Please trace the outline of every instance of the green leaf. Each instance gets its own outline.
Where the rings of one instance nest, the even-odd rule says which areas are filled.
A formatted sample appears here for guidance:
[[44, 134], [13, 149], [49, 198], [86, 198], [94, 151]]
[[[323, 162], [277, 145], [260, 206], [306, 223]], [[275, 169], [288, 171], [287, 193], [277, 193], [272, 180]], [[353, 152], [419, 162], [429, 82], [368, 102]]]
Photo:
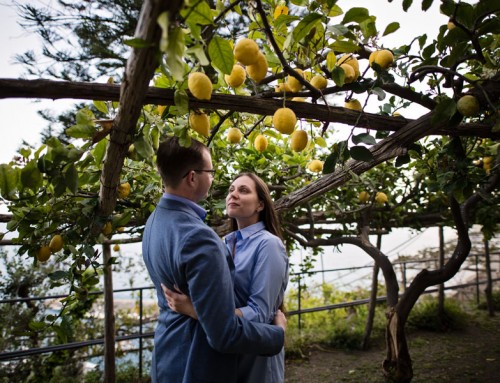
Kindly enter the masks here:
[[329, 25], [327, 26], [327, 30], [331, 31], [334, 35], [339, 36], [343, 36], [351, 32], [350, 31], [348, 28], [341, 24], [337, 24], [335, 25]]
[[377, 143], [376, 142], [375, 138], [368, 133], [362, 133], [352, 137], [352, 140], [355, 145], [362, 143], [369, 145], [373, 145]]
[[42, 186], [43, 180], [41, 173], [35, 161], [30, 161], [21, 171], [21, 183], [23, 188], [28, 188], [36, 192]]
[[46, 327], [46, 324], [44, 322], [32, 321], [29, 324], [29, 328], [35, 331], [37, 331], [41, 330]]
[[96, 165], [100, 165], [102, 162], [104, 158], [106, 152], [107, 144], [108, 140], [102, 139], [104, 140], [99, 141], [96, 145], [92, 152]]
[[323, 15], [316, 13], [310, 13], [299, 22], [293, 31], [293, 37], [296, 42], [298, 42], [305, 38], [318, 22], [322, 19]]
[[373, 160], [374, 158], [371, 152], [366, 147], [362, 146], [354, 146], [349, 149], [349, 152], [352, 158], [356, 160], [361, 161], [368, 162]]
[[340, 87], [344, 85], [345, 77], [345, 73], [343, 69], [336, 65], [331, 74], [332, 75], [332, 79], [335, 83], [336, 85]]
[[209, 25], [213, 23], [212, 11], [210, 7], [206, 1], [198, 1], [196, 7], [192, 8], [186, 7], [180, 13], [185, 19], [188, 24]]
[[175, 29], [171, 30], [168, 36], [168, 47], [166, 53], [166, 63], [173, 77], [177, 81], [183, 81], [185, 72], [185, 67], [183, 59], [184, 54], [185, 50], [185, 35], [181, 27], [176, 27]]
[[210, 42], [208, 48], [208, 53], [213, 65], [219, 69], [222, 73], [226, 74], [230, 74], [232, 70], [234, 63], [234, 56], [233, 51], [231, 45], [228, 40], [222, 38], [215, 35]]
[[11, 166], [4, 164], [0, 164], [0, 192], [2, 197], [9, 200], [13, 198], [15, 194], [17, 188], [17, 184], [20, 177], [20, 173], [19, 169], [13, 168]]
[[386, 95], [385, 91], [381, 88], [379, 87], [373, 87], [375, 88], [371, 89], [370, 93], [376, 94], [379, 101], [381, 101], [385, 99]]
[[397, 22], [391, 22], [386, 28], [383, 33], [383, 36], [385, 36], [395, 32], [396, 31], [400, 28], [400, 24]]
[[64, 171], [65, 181], [67, 189], [69, 189], [75, 195], [78, 190], [78, 173], [74, 164], [69, 164]]
[[456, 107], [456, 103], [453, 99], [449, 98], [445, 98], [440, 100], [440, 101], [436, 106], [434, 110], [434, 114], [431, 120], [431, 125], [435, 126], [443, 124], [450, 120], [457, 111]]
[[424, 11], [426, 11], [432, 6], [433, 0], [423, 0], [422, 3], [421, 9]]
[[76, 117], [76, 122], [77, 124], [94, 126], [95, 125], [94, 121], [95, 117], [91, 110], [87, 108], [85, 108], [78, 111], [77, 110]]
[[130, 39], [124, 39], [124, 44], [130, 46], [130, 47], [139, 49], [142, 48], [149, 48], [154, 46], [154, 44], [152, 43], [139, 38], [134, 38]]
[[95, 126], [93, 126], [85, 124], [78, 124], [70, 127], [65, 130], [65, 133], [69, 136], [73, 138], [92, 138], [96, 131], [96, 130]]
[[359, 8], [355, 7], [350, 9], [346, 12], [346, 13], [343, 20], [342, 19], [342, 24], [344, 25], [348, 23], [353, 22], [361, 23], [370, 17], [368, 10], [369, 9], [363, 8]]
[[108, 114], [108, 108], [106, 102], [97, 100], [94, 100], [93, 103], [96, 108], [101, 112], [105, 114]]
[[334, 69], [337, 59], [336, 61], [336, 56], [334, 52], [333, 51], [329, 51], [327, 55], [326, 61], [327, 63], [327, 68], [330, 72], [331, 71]]
[[360, 48], [358, 45], [352, 42], [348, 41], [338, 41], [338, 40], [328, 46], [330, 47], [329, 48], [339, 53], [350, 53], [357, 52]]
[[327, 156], [325, 160], [323, 168], [323, 174], [329, 174], [334, 172], [336, 167], [336, 165], [338, 158], [338, 153], [334, 152]]
[[377, 31], [375, 23], [376, 18], [372, 16], [359, 24], [364, 37], [367, 38], [374, 37], [377, 35]]
[[406, 13], [407, 11], [412, 4], [413, 0], [403, 0], [403, 9]]
[[203, 45], [198, 44], [194, 46], [193, 46], [188, 49], [187, 48], [186, 54], [193, 54], [196, 58], [200, 64], [202, 66], [206, 66], [210, 65], [210, 61], [206, 55]]
[[327, 144], [324, 138], [320, 136], [316, 136], [314, 140], [315, 144], [323, 148], [324, 148], [328, 145]]
[[399, 156], [396, 158], [395, 165], [397, 167], [399, 167], [405, 164], [410, 162], [410, 155], [408, 154], [404, 154], [406, 155]]
[[140, 136], [134, 143], [135, 148], [140, 157], [146, 159], [150, 159], [154, 156], [154, 151], [151, 144], [148, 139], [147, 141], [144, 136]]
[[189, 109], [189, 98], [185, 90], [176, 90], [174, 94], [174, 102], [180, 115], [188, 113]]
[[157, 21], [158, 25], [159, 25], [162, 31], [162, 33], [160, 39], [159, 47], [162, 52], [166, 52], [168, 48], [168, 31], [169, 23], [168, 12], [165, 11], [158, 16]]
[[58, 280], [68, 278], [68, 272], [66, 271], [59, 270], [49, 274], [48, 275], [51, 280]]

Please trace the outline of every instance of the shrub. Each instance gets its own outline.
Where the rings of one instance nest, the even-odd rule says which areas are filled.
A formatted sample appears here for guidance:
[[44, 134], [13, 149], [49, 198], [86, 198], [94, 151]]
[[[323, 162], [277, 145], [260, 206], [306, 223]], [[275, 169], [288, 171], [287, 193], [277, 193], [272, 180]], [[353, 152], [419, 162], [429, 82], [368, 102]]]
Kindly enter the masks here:
[[455, 301], [448, 299], [444, 301], [443, 314], [440, 316], [438, 312], [438, 301], [431, 298], [423, 300], [416, 305], [411, 312], [407, 322], [408, 326], [416, 328], [439, 332], [443, 332], [453, 330], [460, 330], [466, 328], [467, 319], [467, 315]]

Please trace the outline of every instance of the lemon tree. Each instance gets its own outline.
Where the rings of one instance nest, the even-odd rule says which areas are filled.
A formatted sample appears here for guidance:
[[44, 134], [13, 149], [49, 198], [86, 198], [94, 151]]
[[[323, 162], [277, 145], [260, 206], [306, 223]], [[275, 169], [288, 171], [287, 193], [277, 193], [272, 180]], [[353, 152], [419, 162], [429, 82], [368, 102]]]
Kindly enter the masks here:
[[[216, 174], [213, 196], [223, 195], [234, 174], [253, 170], [270, 184], [286, 230], [288, 251], [306, 245], [318, 251], [318, 243], [335, 246], [351, 240], [383, 267], [389, 311], [387, 339], [405, 349], [404, 324], [415, 299], [427, 286], [444, 282], [444, 276], [432, 281], [421, 275], [401, 299], [393, 269], [368, 242], [360, 239], [359, 214], [363, 214], [370, 228], [382, 232], [398, 226], [420, 228], [420, 216], [440, 218], [426, 223], [466, 227], [461, 211], [471, 212], [466, 223], [481, 223], [485, 239], [496, 233], [498, 195], [495, 177], [498, 171], [499, 98], [498, 11], [490, 0], [467, 3], [444, 0], [440, 3], [404, 1], [400, 12], [413, 11], [417, 6], [443, 15], [443, 23], [429, 26], [437, 34], [434, 40], [418, 32], [402, 46], [389, 46], [385, 37], [402, 29], [397, 19], [382, 27], [370, 10], [360, 7], [343, 8], [334, 1], [305, 1], [285, 4], [261, 0], [228, 5], [205, 2], [163, 2], [161, 12], [145, 23], [155, 33], [122, 41], [125, 36], [134, 36], [134, 30], [119, 30], [99, 15], [110, 39], [106, 44], [91, 45], [86, 34], [79, 35], [87, 54], [70, 61], [68, 56], [54, 54], [55, 44], [45, 50], [51, 58], [67, 58], [73, 65], [59, 75], [86, 81], [94, 77], [88, 67], [100, 58], [98, 72], [114, 78], [103, 93], [93, 86], [93, 97], [66, 118], [62, 136], [48, 135], [40, 147], [23, 147], [14, 161], [0, 165], [0, 191], [11, 215], [7, 224], [21, 255], [39, 260], [47, 258], [47, 251], [39, 252], [56, 234], [65, 239], [57, 257], [69, 261], [70, 268], [54, 276], [71, 284], [72, 294], [65, 305], [68, 310], [82, 300], [96, 278], [84, 278], [86, 270], [104, 268], [94, 246], [116, 238], [121, 226], [140, 236], [144, 223], [161, 193], [161, 183], [153, 165], [159, 141], [175, 134], [186, 146], [194, 136], [212, 149]], [[411, 361], [405, 352], [396, 355], [390, 347], [384, 372], [392, 379], [412, 379]], [[438, 275], [453, 275], [467, 256], [467, 230], [457, 239], [457, 253]], [[315, 213], [322, 214], [323, 224], [341, 227], [344, 235], [308, 234], [300, 225], [314, 225]], [[224, 218], [224, 200], [214, 197], [205, 202], [213, 227]], [[129, 50], [142, 66], [132, 68], [121, 78]], [[61, 97], [55, 82], [43, 89], [48, 98]], [[115, 81], [125, 88], [133, 80], [137, 81], [133, 91], [117, 95]], [[76, 86], [75, 97], [87, 95], [84, 85], [68, 83], [65, 87]], [[478, 101], [464, 110], [462, 97], [472, 96]], [[124, 180], [133, 180], [133, 190], [120, 191]], [[132, 113], [123, 105], [138, 94]], [[130, 21], [135, 26], [140, 12], [139, 8]], [[121, 56], [108, 51], [118, 44]], [[53, 18], [43, 18], [49, 31]], [[91, 4], [81, 4], [92, 15]], [[425, 112], [413, 112], [415, 104]], [[69, 22], [63, 28], [77, 29]], [[101, 188], [102, 181], [113, 188]], [[85, 56], [89, 61], [79, 66]]]

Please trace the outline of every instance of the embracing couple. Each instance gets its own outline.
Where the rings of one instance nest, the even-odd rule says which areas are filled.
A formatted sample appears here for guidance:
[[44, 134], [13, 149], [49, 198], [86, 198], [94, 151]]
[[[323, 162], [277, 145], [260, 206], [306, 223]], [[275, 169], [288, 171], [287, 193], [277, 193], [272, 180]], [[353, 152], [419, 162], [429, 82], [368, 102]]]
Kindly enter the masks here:
[[193, 139], [190, 147], [182, 147], [176, 137], [170, 137], [161, 143], [157, 152], [157, 167], [164, 186], [164, 194], [148, 220], [143, 234], [143, 258], [156, 289], [160, 313], [155, 333], [151, 372], [152, 382], [165, 383], [211, 382], [230, 383], [284, 383], [284, 334], [287, 322], [284, 313], [280, 310], [288, 280], [288, 259], [282, 240], [278, 219], [266, 184], [254, 173], [242, 173], [232, 181], [226, 199], [226, 211], [233, 223], [234, 231], [223, 240], [204, 222], [207, 212], [197, 203], [206, 198], [214, 177], [214, 171], [210, 151], [205, 145]]

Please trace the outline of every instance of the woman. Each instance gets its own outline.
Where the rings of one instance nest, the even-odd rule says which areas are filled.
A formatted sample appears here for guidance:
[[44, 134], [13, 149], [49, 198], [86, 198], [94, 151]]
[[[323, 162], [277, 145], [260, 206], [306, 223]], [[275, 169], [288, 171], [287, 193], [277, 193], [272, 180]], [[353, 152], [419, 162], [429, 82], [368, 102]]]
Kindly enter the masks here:
[[[236, 300], [236, 314], [250, 320], [271, 323], [277, 310], [282, 304], [288, 280], [288, 258], [283, 244], [279, 222], [266, 184], [255, 173], [241, 173], [234, 180], [230, 186], [226, 200], [226, 213], [232, 220], [234, 231], [225, 237], [225, 242], [233, 257], [235, 268], [234, 288]], [[238, 382], [255, 383], [284, 383], [284, 349], [280, 354], [270, 357], [247, 355], [241, 355], [239, 361]], [[164, 288], [170, 307], [176, 311], [196, 318], [196, 314], [187, 297]]]

